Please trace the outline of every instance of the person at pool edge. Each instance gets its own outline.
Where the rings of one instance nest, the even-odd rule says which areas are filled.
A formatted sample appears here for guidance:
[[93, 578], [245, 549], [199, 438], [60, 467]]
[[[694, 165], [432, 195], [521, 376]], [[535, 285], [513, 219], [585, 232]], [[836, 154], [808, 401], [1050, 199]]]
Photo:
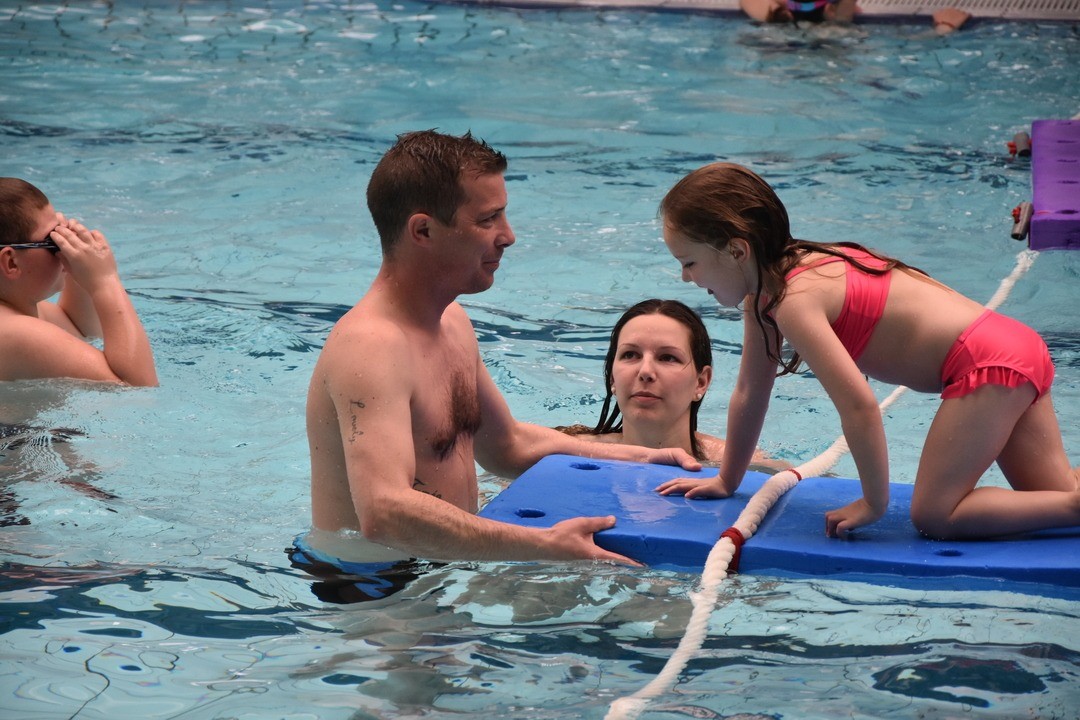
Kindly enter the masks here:
[[557, 453], [678, 465], [692, 471], [701, 465], [684, 451], [589, 443], [548, 428], [515, 420], [483, 363], [471, 321], [457, 300], [460, 295], [478, 293], [490, 288], [506, 249], [516, 241], [506, 214], [505, 156], [469, 133], [459, 137], [430, 130], [402, 134], [380, 160], [367, 186], [367, 203], [382, 245], [382, 265], [367, 292], [334, 326], [313, 371], [307, 399], [307, 425], [311, 463], [312, 521], [316, 531], [358, 530], [365, 539], [415, 557], [439, 560], [561, 560], [594, 559], [638, 564], [595, 545], [593, 534], [614, 526], [614, 517], [578, 517], [544, 529], [520, 527], [479, 517], [476, 463], [500, 476], [515, 477], [546, 455]]
[[[103, 234], [57, 212], [42, 191], [24, 179], [0, 177], [0, 340], [4, 349], [0, 356], [0, 380], [13, 380], [62, 377], [127, 384], [135, 386], [156, 386], [158, 381], [150, 343], [137, 314], [121, 282], [113, 253]], [[85, 339], [89, 337], [103, 337], [103, 349], [99, 350]], [[60, 295], [56, 304], [47, 300], [59, 291]]]
[[[740, 0], [740, 9], [752, 19], [762, 23], [812, 22], [833, 22], [843, 24], [852, 23], [860, 11], [855, 0]], [[967, 11], [954, 7], [946, 7], [931, 13], [935, 34], [946, 35], [954, 32], [964, 25], [971, 16]]]

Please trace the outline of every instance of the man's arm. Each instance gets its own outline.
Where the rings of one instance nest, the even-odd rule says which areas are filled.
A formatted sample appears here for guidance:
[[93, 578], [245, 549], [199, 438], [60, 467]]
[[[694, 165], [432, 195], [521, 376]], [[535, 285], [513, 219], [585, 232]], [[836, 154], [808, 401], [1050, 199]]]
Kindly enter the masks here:
[[[421, 557], [436, 559], [515, 560], [557, 560], [596, 559], [635, 564], [629, 559], [594, 545], [592, 534], [615, 524], [612, 517], [570, 519], [548, 529], [526, 528], [478, 517], [448, 502], [414, 489], [416, 468], [411, 399], [416, 379], [407, 357], [411, 356], [403, 338], [371, 331], [344, 335], [323, 349], [328, 390], [334, 405], [342, 440], [351, 495], [363, 535], [369, 540]], [[475, 476], [470, 472], [467, 481], [475, 483]]]

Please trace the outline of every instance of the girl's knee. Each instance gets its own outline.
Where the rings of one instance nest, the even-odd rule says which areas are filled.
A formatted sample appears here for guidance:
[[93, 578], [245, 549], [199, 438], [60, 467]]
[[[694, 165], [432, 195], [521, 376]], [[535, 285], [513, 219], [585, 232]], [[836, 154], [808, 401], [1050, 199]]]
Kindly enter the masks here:
[[950, 540], [950, 514], [942, 511], [940, 507], [912, 502], [910, 510], [910, 518], [915, 528], [923, 535], [932, 539], [941, 540]]
[[937, 540], [948, 540], [955, 539], [949, 523], [936, 518], [929, 519], [919, 517], [913, 514], [911, 519], [914, 526], [922, 535], [930, 539]]

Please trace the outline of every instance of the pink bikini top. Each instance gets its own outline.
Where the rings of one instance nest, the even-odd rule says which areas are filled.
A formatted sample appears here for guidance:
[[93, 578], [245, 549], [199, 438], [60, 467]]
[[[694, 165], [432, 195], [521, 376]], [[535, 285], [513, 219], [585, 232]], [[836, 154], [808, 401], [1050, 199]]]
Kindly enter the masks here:
[[[845, 298], [841, 311], [832, 327], [843, 345], [855, 362], [859, 359], [884, 311], [891, 281], [891, 273], [876, 275], [864, 272], [843, 258], [835, 256], [827, 256], [808, 264], [794, 268], [785, 275], [785, 280], [789, 281], [801, 272], [825, 264], [842, 261], [847, 262]], [[840, 252], [872, 268], [884, 268], [888, 263], [861, 250], [840, 247]]]

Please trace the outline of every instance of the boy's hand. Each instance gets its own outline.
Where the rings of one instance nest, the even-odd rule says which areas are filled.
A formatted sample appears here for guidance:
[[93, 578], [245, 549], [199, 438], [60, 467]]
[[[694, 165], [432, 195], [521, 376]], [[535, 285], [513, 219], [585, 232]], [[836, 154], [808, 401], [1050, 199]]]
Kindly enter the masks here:
[[60, 225], [49, 235], [60, 249], [59, 257], [65, 269], [78, 284], [89, 293], [93, 293], [102, 282], [118, 274], [116, 259], [106, 239], [100, 231], [91, 230], [76, 220], [67, 220], [60, 215]]

